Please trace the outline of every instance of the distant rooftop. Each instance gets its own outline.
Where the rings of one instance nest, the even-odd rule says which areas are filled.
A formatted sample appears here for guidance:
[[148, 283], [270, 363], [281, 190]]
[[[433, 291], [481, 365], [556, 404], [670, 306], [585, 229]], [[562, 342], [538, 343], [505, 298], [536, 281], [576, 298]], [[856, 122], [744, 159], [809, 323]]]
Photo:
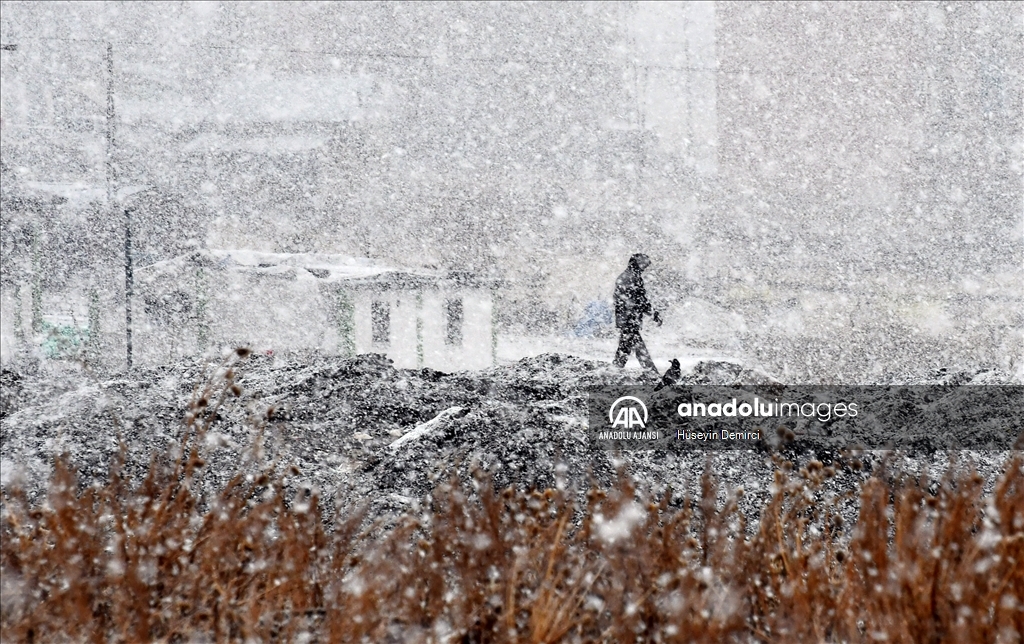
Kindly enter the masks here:
[[336, 254], [310, 253], [275, 253], [244, 249], [200, 249], [193, 252], [155, 263], [139, 269], [143, 279], [150, 280], [162, 275], [176, 274], [198, 264], [207, 266], [215, 270], [231, 270], [303, 280], [318, 280], [328, 282], [345, 281], [355, 283], [398, 286], [411, 286], [432, 284], [450, 280], [462, 283], [466, 280], [436, 271], [401, 269], [384, 265], [373, 259]]

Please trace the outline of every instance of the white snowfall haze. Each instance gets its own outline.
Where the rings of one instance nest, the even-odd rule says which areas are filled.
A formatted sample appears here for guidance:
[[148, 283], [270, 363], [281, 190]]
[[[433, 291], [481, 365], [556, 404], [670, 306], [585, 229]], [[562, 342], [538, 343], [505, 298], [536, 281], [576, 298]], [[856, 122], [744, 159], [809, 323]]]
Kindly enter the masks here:
[[[0, 274], [0, 355], [4, 363], [90, 364], [108, 371], [159, 363], [243, 343], [265, 352], [386, 353], [401, 366], [470, 369], [554, 350], [611, 361], [616, 335], [608, 313], [614, 280], [634, 252], [651, 257], [646, 288], [666, 324], [643, 332], [660, 370], [673, 358], [726, 357], [793, 381], [868, 382], [943, 367], [1024, 373], [1023, 4], [996, 2], [957, 3], [589, 2], [571, 3], [3, 2], [0, 14], [0, 131], [2, 135], [2, 262]], [[390, 272], [356, 278], [316, 257], [352, 258]]]

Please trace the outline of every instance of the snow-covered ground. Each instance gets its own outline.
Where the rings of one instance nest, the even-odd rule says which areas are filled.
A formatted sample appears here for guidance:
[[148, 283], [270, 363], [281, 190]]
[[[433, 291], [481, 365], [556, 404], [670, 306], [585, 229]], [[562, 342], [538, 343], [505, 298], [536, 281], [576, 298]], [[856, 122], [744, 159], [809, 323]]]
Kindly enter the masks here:
[[[618, 338], [587, 338], [564, 334], [537, 336], [498, 336], [496, 356], [499, 365], [512, 363], [523, 358], [530, 358], [549, 353], [562, 353], [593, 361], [610, 363], [615, 354], [618, 342]], [[721, 350], [688, 346], [675, 336], [656, 328], [644, 332], [645, 342], [659, 371], [664, 372], [669, 366], [672, 359], [679, 359], [683, 370], [689, 371], [700, 362], [709, 360], [727, 362], [741, 363], [742, 359], [738, 356]], [[635, 356], [631, 356], [626, 366], [626, 370], [640, 374], [641, 368]]]
[[[727, 487], [744, 486], [751, 509], [767, 496], [774, 469], [771, 454], [763, 451], [636, 452], [614, 453], [597, 448], [588, 437], [587, 387], [598, 385], [634, 385], [642, 382], [639, 368], [617, 369], [608, 363], [614, 340], [522, 339], [499, 347], [499, 365], [488, 369], [447, 374], [428, 369], [395, 369], [385, 357], [369, 354], [351, 358], [254, 356], [238, 365], [235, 381], [242, 389], [241, 398], [230, 397], [203, 441], [208, 452], [206, 482], [216, 488], [249, 462], [255, 443], [282, 468], [295, 467], [289, 479], [294, 486], [318, 489], [323, 499], [344, 505], [370, 502], [377, 512], [397, 511], [423, 497], [439, 480], [480, 466], [492, 471], [498, 486], [547, 487], [562, 481], [581, 490], [595, 480], [609, 484], [622, 466], [642, 485], [657, 491], [668, 487], [695, 492], [707, 457]], [[153, 452], [164, 452], [180, 444], [189, 402], [214, 370], [198, 361], [183, 362], [98, 380], [82, 374], [3, 374], [4, 414], [0, 426], [3, 486], [21, 482], [38, 491], [58, 453], [68, 452], [85, 480], [105, 477], [122, 439], [128, 450], [128, 472], [140, 476]], [[697, 351], [677, 354], [684, 363], [684, 378], [705, 384], [763, 381], [770, 376], [731, 360], [722, 362], [700, 357]], [[1006, 373], [923, 375], [918, 382], [960, 382], [974, 379], [989, 384], [1013, 382]], [[897, 463], [911, 469], [940, 469], [949, 463], [949, 455], [942, 452]], [[997, 471], [1007, 452], [968, 453], [988, 476]], [[561, 343], [567, 349], [602, 358], [598, 361], [562, 353], [528, 354]], [[834, 485], [851, 485], [867, 473], [843, 470]], [[258, 420], [273, 406], [271, 421], [260, 432]], [[814, 455], [809, 451], [789, 455], [804, 460]], [[868, 461], [886, 458], [885, 454], [868, 455]], [[517, 350], [530, 356], [512, 361]]]

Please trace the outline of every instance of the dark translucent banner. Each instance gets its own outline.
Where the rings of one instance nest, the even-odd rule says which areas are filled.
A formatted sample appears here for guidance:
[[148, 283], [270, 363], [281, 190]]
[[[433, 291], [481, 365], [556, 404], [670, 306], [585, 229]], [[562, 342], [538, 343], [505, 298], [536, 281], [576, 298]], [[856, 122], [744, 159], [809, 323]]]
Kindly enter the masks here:
[[827, 448], [942, 450], [948, 449], [1011, 450], [1024, 429], [1024, 386], [979, 385], [945, 386], [767, 386], [749, 387], [700, 386], [654, 387], [602, 387], [589, 389], [589, 434], [593, 445], [608, 449], [667, 449], [671, 450], [742, 449], [775, 449], [787, 445]]

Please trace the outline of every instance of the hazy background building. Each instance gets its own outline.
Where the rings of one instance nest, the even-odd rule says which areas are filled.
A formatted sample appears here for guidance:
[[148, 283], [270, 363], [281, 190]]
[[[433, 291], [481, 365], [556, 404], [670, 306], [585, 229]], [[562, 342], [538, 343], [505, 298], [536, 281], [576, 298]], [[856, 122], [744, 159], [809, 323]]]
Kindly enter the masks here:
[[[132, 258], [142, 266], [202, 246], [294, 253], [315, 252], [370, 257], [392, 265], [472, 272], [503, 280], [494, 300], [499, 331], [507, 335], [557, 335], [571, 330], [590, 302], [604, 299], [632, 251], [644, 250], [656, 261], [648, 282], [668, 314], [663, 347], [714, 347], [797, 378], [855, 380], [916, 365], [1021, 368], [1024, 235], [1022, 200], [1022, 5], [1009, 3], [110, 3], [5, 3], [1, 4], [4, 310], [5, 354], [46, 316], [91, 320], [109, 357], [124, 334], [124, 207], [134, 208]], [[107, 84], [113, 93], [113, 146], [108, 146]]]

